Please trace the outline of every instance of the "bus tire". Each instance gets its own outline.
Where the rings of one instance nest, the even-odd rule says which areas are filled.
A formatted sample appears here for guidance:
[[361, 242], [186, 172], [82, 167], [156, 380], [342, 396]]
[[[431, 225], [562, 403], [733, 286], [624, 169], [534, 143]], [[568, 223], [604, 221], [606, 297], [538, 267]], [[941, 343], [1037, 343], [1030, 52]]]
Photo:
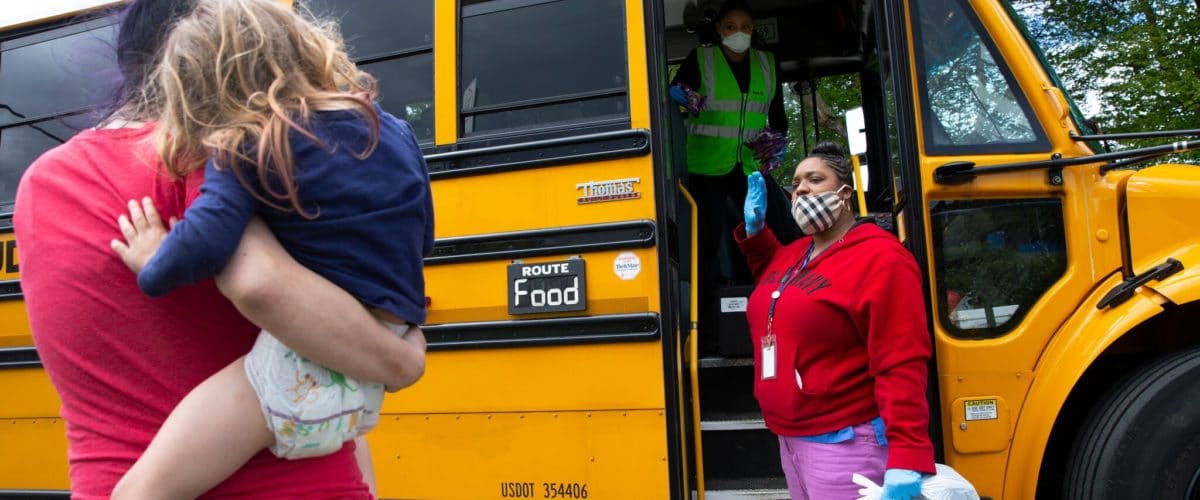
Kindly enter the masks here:
[[1071, 452], [1064, 484], [1064, 498], [1071, 500], [1136, 499], [1181, 499], [1200, 498], [1200, 347], [1157, 359], [1128, 376], [1104, 397], [1088, 418]]

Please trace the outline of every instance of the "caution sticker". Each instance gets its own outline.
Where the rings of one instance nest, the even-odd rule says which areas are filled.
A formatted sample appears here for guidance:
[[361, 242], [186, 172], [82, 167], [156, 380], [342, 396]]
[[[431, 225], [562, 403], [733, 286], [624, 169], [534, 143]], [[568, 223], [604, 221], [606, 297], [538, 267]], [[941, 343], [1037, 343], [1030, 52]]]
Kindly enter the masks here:
[[998, 418], [998, 407], [996, 399], [984, 399], [982, 400], [969, 400], [964, 402], [965, 406], [965, 420], [969, 421], [986, 420], [994, 420]]

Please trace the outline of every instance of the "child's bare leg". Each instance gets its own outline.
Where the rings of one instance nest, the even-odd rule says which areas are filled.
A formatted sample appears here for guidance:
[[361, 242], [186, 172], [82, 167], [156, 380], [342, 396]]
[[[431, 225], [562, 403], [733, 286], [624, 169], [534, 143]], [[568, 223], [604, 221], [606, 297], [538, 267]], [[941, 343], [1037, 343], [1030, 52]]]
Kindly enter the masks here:
[[258, 399], [246, 376], [243, 356], [207, 379], [189, 393], [171, 413], [143, 455], [119, 482], [113, 493], [113, 499], [171, 499], [194, 498], [215, 486], [231, 475], [258, 452], [274, 443], [274, 437], [268, 428]]
[[372, 496], [378, 498], [378, 495], [373, 464], [368, 444], [364, 436], [360, 436], [355, 439], [355, 458], [362, 475], [362, 480], [367, 485]]

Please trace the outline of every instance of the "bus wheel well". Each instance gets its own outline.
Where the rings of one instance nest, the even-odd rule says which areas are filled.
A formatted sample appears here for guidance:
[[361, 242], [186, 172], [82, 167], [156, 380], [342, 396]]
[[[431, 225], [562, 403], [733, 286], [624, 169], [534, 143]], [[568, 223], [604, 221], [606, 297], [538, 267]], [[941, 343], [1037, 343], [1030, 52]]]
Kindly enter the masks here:
[[1089, 414], [1105, 394], [1124, 378], [1154, 359], [1200, 344], [1200, 336], [1194, 333], [1194, 324], [1200, 317], [1200, 301], [1179, 305], [1167, 305], [1163, 312], [1132, 329], [1100, 355], [1083, 375], [1072, 390], [1057, 418], [1046, 446], [1040, 469], [1036, 499], [1061, 499], [1068, 459]]

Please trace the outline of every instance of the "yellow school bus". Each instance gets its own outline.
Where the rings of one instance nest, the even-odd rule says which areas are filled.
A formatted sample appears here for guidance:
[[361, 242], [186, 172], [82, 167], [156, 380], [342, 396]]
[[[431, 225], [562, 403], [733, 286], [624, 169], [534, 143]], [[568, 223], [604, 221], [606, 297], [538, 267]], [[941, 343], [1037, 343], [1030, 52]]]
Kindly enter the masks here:
[[[697, 32], [718, 2], [690, 0], [312, 0], [310, 9], [339, 19], [355, 61], [380, 80], [383, 108], [410, 121], [422, 141], [434, 187], [437, 246], [427, 261], [429, 362], [423, 381], [386, 399], [381, 426], [369, 435], [382, 498], [787, 498], [774, 437], [765, 428], [751, 393], [752, 374], [737, 291], [723, 291], [721, 303], [699, 304], [694, 285], [698, 266], [721, 265], [694, 259], [697, 222], [685, 182], [683, 121], [666, 94], [669, 68], [701, 42]], [[758, 44], [775, 52], [786, 84], [850, 75], [861, 89], [865, 144], [860, 190], [863, 209], [898, 235], [917, 258], [926, 279], [927, 316], [935, 348], [929, 391], [938, 459], [958, 469], [987, 499], [1200, 498], [1200, 338], [1193, 333], [1200, 311], [1200, 169], [1182, 165], [1147, 165], [1162, 154], [1196, 147], [1186, 136], [1165, 146], [1107, 153], [1096, 142], [1133, 137], [1093, 134], [1011, 7], [1004, 0], [760, 0]], [[114, 19], [73, 10], [28, 16], [0, 29], [0, 223], [8, 224], [17, 179], [36, 155], [69, 137], [96, 99], [88, 65], [106, 60], [72, 57], [91, 42], [111, 39]], [[18, 253], [9, 230], [0, 244], [0, 497], [67, 496], [66, 446], [55, 393], [40, 369], [21, 302]], [[697, 325], [698, 309], [721, 307], [720, 325]]]

